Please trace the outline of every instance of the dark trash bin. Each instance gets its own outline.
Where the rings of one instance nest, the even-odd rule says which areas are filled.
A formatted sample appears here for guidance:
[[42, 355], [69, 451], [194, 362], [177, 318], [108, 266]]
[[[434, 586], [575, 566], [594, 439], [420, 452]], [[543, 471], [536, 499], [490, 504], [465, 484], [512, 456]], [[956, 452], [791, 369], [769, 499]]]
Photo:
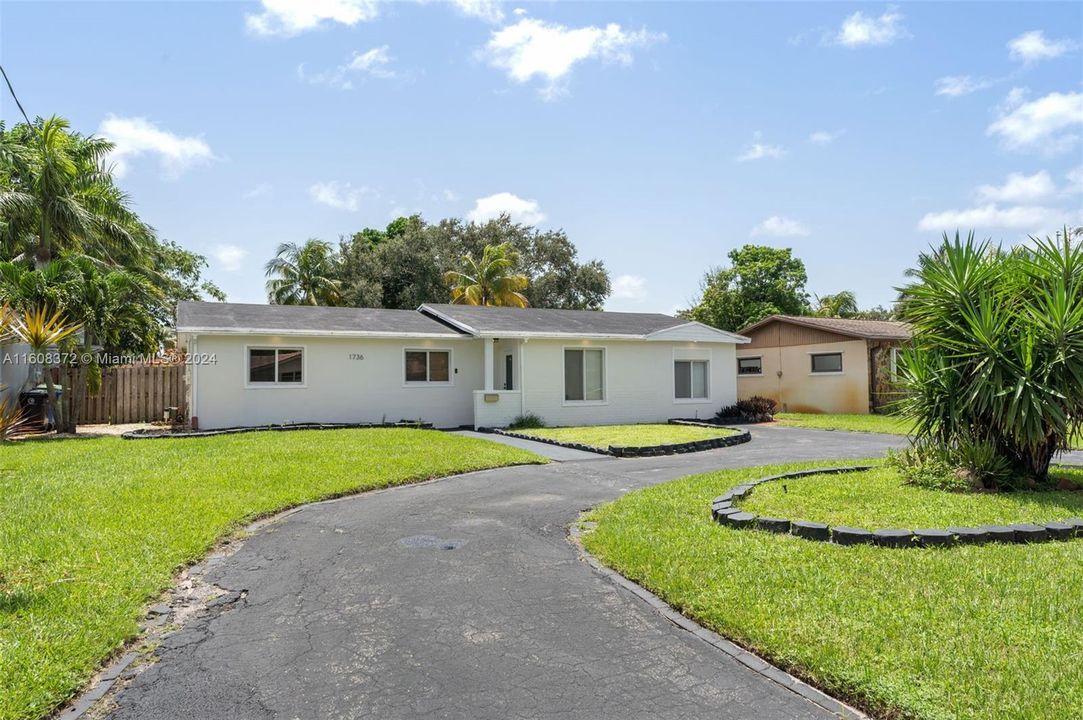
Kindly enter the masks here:
[[[49, 391], [44, 383], [19, 393], [19, 404], [23, 411], [28, 423], [36, 424], [46, 429], [54, 428], [55, 420], [50, 413], [47, 417], [48, 409], [47, 399]], [[58, 402], [62, 396], [63, 387], [58, 385], [54, 387], [55, 396]]]

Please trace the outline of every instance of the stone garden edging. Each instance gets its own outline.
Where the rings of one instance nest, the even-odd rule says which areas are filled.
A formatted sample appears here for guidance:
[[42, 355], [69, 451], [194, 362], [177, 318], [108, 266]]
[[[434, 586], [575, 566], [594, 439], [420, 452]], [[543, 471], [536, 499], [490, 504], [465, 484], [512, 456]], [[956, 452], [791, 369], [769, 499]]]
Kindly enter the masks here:
[[978, 545], [993, 542], [1020, 543], [1032, 543], [1083, 538], [1083, 519], [1077, 518], [1040, 524], [986, 525], [981, 526], [917, 529], [882, 529], [873, 531], [845, 526], [829, 526], [823, 523], [754, 515], [734, 506], [735, 501], [747, 497], [756, 486], [768, 482], [825, 474], [839, 474], [869, 470], [877, 466], [845, 466], [798, 471], [760, 478], [736, 486], [711, 501], [711, 516], [717, 523], [738, 529], [753, 529], [782, 534], [789, 534], [805, 539], [847, 546], [858, 545], [874, 545], [887, 548], [948, 547], [955, 545]]
[[128, 439], [190, 438], [256, 432], [302, 430], [364, 429], [385, 428], [434, 429], [432, 423], [298, 423], [290, 424], [255, 426], [246, 426], [206, 430], [184, 430], [180, 431], [162, 430], [138, 430], [122, 433], [121, 438]]
[[519, 432], [487, 427], [485, 431], [505, 436], [577, 450], [612, 456], [619, 458], [648, 457], [706, 451], [745, 443], [751, 441], [751, 434], [746, 430], [710, 424], [684, 421], [670, 421], [670, 424], [684, 424], [731, 430], [734, 434], [704, 440], [649, 446], [611, 446], [605, 448], [578, 443], [569, 443]]

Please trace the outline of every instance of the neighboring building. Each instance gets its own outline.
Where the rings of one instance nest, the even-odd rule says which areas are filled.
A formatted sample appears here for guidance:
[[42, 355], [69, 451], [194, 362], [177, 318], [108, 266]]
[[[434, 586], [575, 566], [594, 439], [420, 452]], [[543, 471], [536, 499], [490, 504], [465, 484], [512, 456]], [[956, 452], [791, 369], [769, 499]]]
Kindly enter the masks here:
[[536, 413], [551, 425], [657, 422], [676, 417], [708, 417], [737, 399], [736, 346], [748, 338], [668, 315], [452, 305], [422, 305], [417, 311], [185, 302], [178, 307], [178, 344], [189, 352], [188, 411], [201, 428], [304, 422], [374, 422], [422, 419], [441, 427], [501, 427], [524, 413]]
[[739, 399], [762, 395], [774, 399], [782, 411], [818, 413], [866, 413], [883, 411], [888, 404], [899, 397], [894, 381], [898, 348], [909, 341], [911, 334], [908, 326], [902, 322], [773, 315], [741, 330], [752, 341], [737, 350]]

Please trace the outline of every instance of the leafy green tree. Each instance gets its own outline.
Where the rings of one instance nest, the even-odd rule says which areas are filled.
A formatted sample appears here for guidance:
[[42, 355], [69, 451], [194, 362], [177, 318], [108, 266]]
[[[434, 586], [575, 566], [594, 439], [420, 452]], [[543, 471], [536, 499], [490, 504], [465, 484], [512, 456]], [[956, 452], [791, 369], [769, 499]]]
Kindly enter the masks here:
[[463, 271], [449, 271], [445, 276], [445, 281], [451, 289], [451, 301], [455, 304], [494, 306], [527, 307], [529, 303], [522, 291], [528, 287], [529, 279], [523, 274], [513, 274], [520, 258], [509, 242], [485, 247], [479, 260], [469, 253], [462, 258]]
[[608, 273], [600, 261], [579, 262], [577, 250], [563, 231], [540, 231], [530, 226], [513, 223], [506, 216], [480, 224], [450, 218], [431, 225], [417, 215], [392, 222], [385, 231], [367, 228], [340, 242], [342, 262], [343, 303], [349, 305], [412, 309], [425, 302], [444, 302], [447, 292], [443, 275], [458, 268], [461, 258], [468, 254], [480, 259], [486, 246], [509, 243], [519, 255], [519, 271], [528, 277], [529, 285], [521, 292], [532, 306], [573, 309], [599, 309], [611, 291]]
[[1055, 238], [1031, 239], [1031, 243], [1007, 250], [974, 239], [973, 233], [965, 240], [945, 236], [942, 245], [919, 257], [918, 266], [908, 273], [914, 281], [901, 289], [900, 318], [910, 323], [914, 332], [912, 349], [903, 355], [902, 376], [907, 393], [901, 410], [914, 421], [919, 446], [937, 449], [980, 476], [982, 483], [997, 485], [1020, 477], [1039, 483], [1046, 480], [1054, 453], [1068, 449], [1070, 439], [1083, 428], [1083, 249], [1080, 232], [1066, 229]]
[[841, 318], [848, 318], [856, 316], [859, 312], [856, 296], [852, 291], [846, 290], [834, 294], [818, 295], [814, 296], [816, 305], [812, 314], [820, 317]]
[[160, 241], [154, 230], [133, 212], [128, 196], [116, 186], [105, 160], [113, 145], [105, 140], [71, 131], [67, 121], [55, 116], [46, 120], [38, 119], [33, 125], [19, 124], [9, 130], [0, 122], [0, 259], [41, 269], [62, 258], [75, 261], [81, 258], [94, 264], [104, 275], [121, 269], [143, 278], [157, 291], [149, 294], [146, 309], [158, 320], [153, 340], [159, 344], [169, 341], [175, 321], [176, 302], [207, 297], [224, 300], [222, 291], [202, 276], [207, 266], [206, 259], [173, 243]]
[[730, 267], [710, 269], [703, 279], [700, 298], [694, 306], [683, 313], [686, 317], [724, 330], [735, 331], [773, 314], [802, 315], [809, 311], [808, 295], [805, 290], [807, 276], [804, 263], [793, 255], [791, 249], [778, 249], [764, 246], [746, 245], [729, 253]]
[[300, 245], [293, 243], [283, 243], [278, 246], [275, 257], [266, 264], [266, 275], [269, 279], [266, 286], [270, 302], [274, 304], [303, 305], [338, 305], [341, 295], [341, 283], [337, 278], [339, 271], [339, 259], [330, 243], [312, 238]]

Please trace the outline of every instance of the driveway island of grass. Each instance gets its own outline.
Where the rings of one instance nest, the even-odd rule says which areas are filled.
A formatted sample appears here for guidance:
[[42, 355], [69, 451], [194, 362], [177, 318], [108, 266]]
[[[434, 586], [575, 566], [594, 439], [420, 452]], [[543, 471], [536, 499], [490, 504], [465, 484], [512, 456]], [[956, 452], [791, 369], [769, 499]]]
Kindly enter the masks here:
[[178, 569], [199, 559], [221, 538], [258, 517], [315, 500], [487, 468], [545, 461], [532, 453], [491, 442], [432, 431], [405, 429], [268, 432], [202, 438], [129, 441], [115, 438], [26, 441], [0, 445], [0, 719], [39, 719], [65, 700], [88, 679], [100, 663], [137, 634], [145, 603], [169, 586]]
[[[1083, 540], [1030, 545], [993, 545], [907, 550], [808, 542], [797, 537], [724, 527], [710, 520], [709, 501], [732, 486], [757, 477], [814, 466], [803, 464], [718, 472], [686, 478], [631, 493], [585, 517], [597, 525], [583, 536], [586, 548], [611, 567], [653, 591], [687, 615], [839, 697], [855, 702], [880, 717], [940, 720], [996, 717], [1035, 720], [1083, 717], [1083, 683], [1079, 682], [1083, 644], [1079, 620], [1083, 611]], [[795, 480], [759, 486], [741, 507], [868, 527], [882, 523], [906, 527], [935, 527], [954, 522], [1063, 519], [1081, 513], [1081, 493], [951, 494], [900, 487], [885, 469], [863, 476], [812, 477]], [[849, 497], [848, 511], [832, 510], [832, 506]]]
[[554, 440], [564, 443], [575, 443], [605, 449], [611, 446], [630, 447], [652, 446], [699, 441], [732, 435], [735, 431], [724, 427], [712, 428], [696, 426], [668, 424], [633, 424], [627, 425], [586, 426], [549, 428], [522, 430], [517, 432], [527, 435]]

